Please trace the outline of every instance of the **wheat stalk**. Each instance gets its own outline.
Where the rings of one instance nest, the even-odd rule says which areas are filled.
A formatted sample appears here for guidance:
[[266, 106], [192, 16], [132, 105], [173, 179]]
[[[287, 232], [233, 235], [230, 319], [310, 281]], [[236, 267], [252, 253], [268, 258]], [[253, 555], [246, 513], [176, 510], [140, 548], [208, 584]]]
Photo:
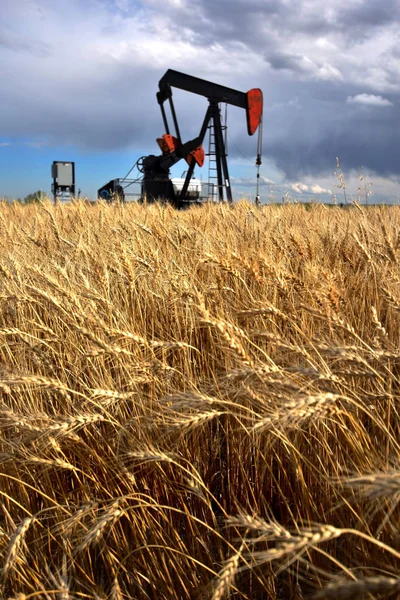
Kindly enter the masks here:
[[34, 517], [26, 517], [18, 526], [10, 541], [2, 572], [2, 578], [4, 582], [6, 580], [9, 573], [13, 568], [17, 559], [19, 553], [24, 543], [25, 535], [26, 537], [27, 532], [31, 526], [36, 520]]
[[243, 541], [237, 552], [225, 562], [225, 564], [218, 574], [219, 578], [212, 595], [212, 600], [220, 600], [229, 593], [230, 588], [231, 588], [240, 563], [241, 556], [244, 548], [245, 542]]
[[347, 580], [332, 582], [326, 586], [315, 595], [315, 599], [351, 600], [359, 598], [363, 598], [367, 595], [376, 594], [382, 595], [386, 598], [390, 595], [400, 591], [400, 579], [392, 577], [378, 576], [372, 576], [359, 579], [353, 581]]

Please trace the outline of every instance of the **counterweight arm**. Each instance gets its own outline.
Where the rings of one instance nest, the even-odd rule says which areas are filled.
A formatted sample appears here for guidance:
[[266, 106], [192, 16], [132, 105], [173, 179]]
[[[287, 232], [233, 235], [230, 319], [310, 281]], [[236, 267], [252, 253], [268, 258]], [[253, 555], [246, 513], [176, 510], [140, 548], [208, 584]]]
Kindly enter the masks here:
[[246, 93], [176, 71], [169, 69], [159, 81], [159, 91], [157, 94], [157, 100], [160, 105], [164, 122], [168, 128], [166, 121], [165, 111], [163, 105], [166, 100], [169, 100], [178, 139], [180, 140], [180, 136], [175, 113], [172, 101], [172, 87], [193, 93], [207, 98], [210, 102], [225, 103], [245, 109], [246, 111], [248, 134], [253, 135], [257, 129], [261, 121], [263, 106], [263, 98], [262, 91], [258, 88], [253, 88]]

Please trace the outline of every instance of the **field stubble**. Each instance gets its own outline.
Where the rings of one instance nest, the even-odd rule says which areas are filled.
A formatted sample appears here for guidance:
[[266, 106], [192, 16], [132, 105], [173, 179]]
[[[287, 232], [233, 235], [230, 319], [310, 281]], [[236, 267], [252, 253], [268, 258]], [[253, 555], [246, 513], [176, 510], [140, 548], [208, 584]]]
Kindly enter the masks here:
[[387, 598], [399, 595], [400, 451], [399, 441], [400, 213], [399, 207], [339, 208], [293, 205], [256, 209], [245, 202], [177, 212], [167, 206], [85, 204], [80, 202], [63, 206], [0, 204], [0, 520], [1, 588], [3, 597], [60, 599], [77, 598], [111, 599], [260, 598], [303, 600], [307, 598]]

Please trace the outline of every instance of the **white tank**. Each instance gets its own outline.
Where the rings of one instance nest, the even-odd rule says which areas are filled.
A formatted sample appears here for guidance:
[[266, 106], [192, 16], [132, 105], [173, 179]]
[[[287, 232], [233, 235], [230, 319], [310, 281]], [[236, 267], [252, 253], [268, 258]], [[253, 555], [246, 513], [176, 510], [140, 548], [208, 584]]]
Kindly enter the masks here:
[[[187, 197], [192, 200], [196, 200], [200, 198], [201, 194], [201, 181], [192, 177], [189, 184], [187, 193]], [[174, 190], [175, 194], [179, 194], [184, 186], [185, 178], [172, 178], [171, 180]]]

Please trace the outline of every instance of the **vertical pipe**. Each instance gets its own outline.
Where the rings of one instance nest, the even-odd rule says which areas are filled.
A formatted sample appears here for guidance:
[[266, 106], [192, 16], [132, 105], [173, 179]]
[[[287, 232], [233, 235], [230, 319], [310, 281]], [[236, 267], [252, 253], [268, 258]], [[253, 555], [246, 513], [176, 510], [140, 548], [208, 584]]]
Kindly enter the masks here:
[[[227, 164], [225, 146], [222, 131], [222, 129], [219, 108], [217, 104], [214, 118], [215, 138], [216, 144], [218, 179], [219, 187], [221, 184], [220, 197], [220, 201], [223, 200], [223, 187], [225, 187], [227, 200], [230, 204], [232, 201], [232, 193], [230, 183], [229, 173]], [[222, 173], [224, 180], [223, 184]]]

